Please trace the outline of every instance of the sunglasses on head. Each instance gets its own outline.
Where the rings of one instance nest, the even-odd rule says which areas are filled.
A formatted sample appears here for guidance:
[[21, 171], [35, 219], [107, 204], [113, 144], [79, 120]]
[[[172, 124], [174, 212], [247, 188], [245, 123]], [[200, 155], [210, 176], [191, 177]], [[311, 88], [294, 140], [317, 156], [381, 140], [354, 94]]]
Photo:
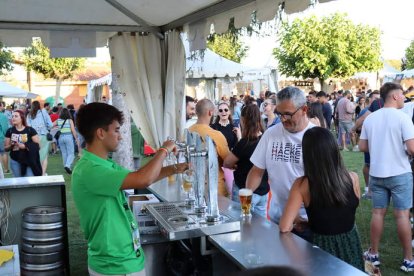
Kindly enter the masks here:
[[224, 110], [224, 112], [228, 112], [230, 110], [226, 109], [219, 109], [219, 111], [221, 114]]

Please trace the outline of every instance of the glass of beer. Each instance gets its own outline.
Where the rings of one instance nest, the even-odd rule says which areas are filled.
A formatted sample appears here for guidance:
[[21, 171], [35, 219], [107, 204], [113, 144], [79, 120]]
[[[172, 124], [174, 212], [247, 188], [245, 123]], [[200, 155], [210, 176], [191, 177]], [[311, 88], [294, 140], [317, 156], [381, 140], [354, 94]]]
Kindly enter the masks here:
[[195, 179], [195, 171], [190, 168], [183, 172], [183, 182], [182, 187], [187, 196], [186, 201], [190, 201], [190, 193], [193, 186], [193, 183]]
[[245, 188], [239, 190], [239, 195], [241, 207], [241, 216], [243, 217], [247, 217], [251, 216], [251, 205], [252, 197], [253, 193], [252, 190]]

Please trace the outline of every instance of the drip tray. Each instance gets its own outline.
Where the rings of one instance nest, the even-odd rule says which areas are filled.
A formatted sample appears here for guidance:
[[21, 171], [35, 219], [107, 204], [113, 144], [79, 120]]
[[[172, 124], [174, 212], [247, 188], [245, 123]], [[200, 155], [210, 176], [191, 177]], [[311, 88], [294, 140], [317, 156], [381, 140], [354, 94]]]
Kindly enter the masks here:
[[206, 236], [223, 233], [238, 231], [240, 231], [240, 223], [239, 218], [234, 218], [224, 211], [220, 210], [220, 217], [212, 222], [207, 220], [206, 216], [197, 214], [193, 208], [187, 206], [185, 202], [170, 202], [168, 203], [161, 203], [147, 204], [146, 208], [148, 212], [158, 224], [163, 235], [170, 240], [178, 240], [190, 238]]

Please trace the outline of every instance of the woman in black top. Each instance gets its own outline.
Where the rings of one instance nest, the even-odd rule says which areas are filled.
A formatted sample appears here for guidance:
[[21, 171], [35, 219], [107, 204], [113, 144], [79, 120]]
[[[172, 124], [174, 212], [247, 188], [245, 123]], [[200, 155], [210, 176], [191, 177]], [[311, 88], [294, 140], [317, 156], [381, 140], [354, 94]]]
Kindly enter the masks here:
[[10, 163], [12, 172], [14, 177], [31, 176], [38, 176], [42, 175], [42, 170], [39, 155], [39, 149], [40, 139], [35, 129], [31, 127], [27, 126], [24, 112], [20, 110], [15, 110], [12, 114], [12, 127], [7, 130], [5, 137], [5, 150], [10, 152]]
[[313, 234], [313, 243], [329, 253], [364, 271], [361, 246], [359, 236], [355, 224], [355, 213], [359, 203], [360, 193], [358, 174], [346, 170], [335, 138], [329, 130], [321, 127], [314, 127], [305, 132], [302, 143], [304, 171], [304, 176], [297, 179], [292, 186], [286, 206], [280, 221], [279, 226], [281, 232], [289, 232], [293, 229], [299, 210], [303, 203], [307, 213], [309, 226]]
[[236, 133], [235, 127], [234, 127], [229, 105], [224, 102], [219, 104], [218, 109], [218, 116], [217, 116], [215, 121], [211, 126], [212, 128], [221, 132], [225, 137], [227, 141], [229, 149], [232, 150], [238, 140]]
[[[235, 169], [234, 174], [234, 179], [232, 197], [233, 201], [239, 202], [239, 189], [245, 188], [247, 176], [253, 165], [250, 160], [250, 158], [254, 151], [259, 141], [264, 130], [261, 121], [261, 117], [259, 107], [256, 105], [250, 105], [243, 108], [241, 112], [241, 121], [240, 121], [242, 130], [241, 139], [227, 156], [224, 161], [223, 165], [227, 168]], [[258, 188], [254, 191], [252, 199], [252, 211], [266, 218], [266, 211], [269, 188], [267, 171], [266, 171]]]

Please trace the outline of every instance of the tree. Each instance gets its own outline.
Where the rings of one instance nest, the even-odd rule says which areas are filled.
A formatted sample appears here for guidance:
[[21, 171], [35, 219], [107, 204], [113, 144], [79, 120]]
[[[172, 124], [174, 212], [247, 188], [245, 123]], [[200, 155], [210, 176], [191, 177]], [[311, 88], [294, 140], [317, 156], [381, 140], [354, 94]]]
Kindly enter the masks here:
[[245, 57], [247, 53], [248, 47], [243, 45], [238, 36], [230, 33], [220, 34], [215, 34], [210, 37], [208, 41], [207, 46], [209, 49], [221, 56], [238, 63]]
[[286, 22], [282, 24], [280, 32], [280, 47], [274, 49], [274, 55], [279, 62], [279, 70], [284, 74], [288, 76], [307, 78], [319, 78], [322, 87], [325, 80], [329, 78], [346, 78], [351, 76], [358, 72], [366, 72], [379, 70], [382, 66], [380, 58], [380, 33], [379, 29], [360, 24], [356, 25], [344, 14], [336, 13], [330, 16], [319, 18], [313, 16], [303, 19], [296, 19], [290, 24]]
[[1, 42], [0, 43], [0, 75], [4, 74], [3, 73], [3, 70], [10, 71], [13, 69], [12, 63], [13, 61], [13, 55], [11, 51], [7, 50]]
[[84, 65], [84, 59], [78, 58], [50, 58], [50, 52], [48, 48], [42, 44], [40, 40], [34, 40], [31, 46], [27, 48], [23, 51], [23, 61], [27, 70], [32, 70], [43, 75], [46, 78], [52, 78], [56, 80], [56, 86], [55, 103], [59, 103], [60, 94], [60, 90], [61, 84], [63, 80], [68, 79], [72, 77], [76, 70], [81, 69]]
[[410, 44], [405, 51], [405, 68], [403, 69], [410, 69], [414, 68], [414, 39]]

